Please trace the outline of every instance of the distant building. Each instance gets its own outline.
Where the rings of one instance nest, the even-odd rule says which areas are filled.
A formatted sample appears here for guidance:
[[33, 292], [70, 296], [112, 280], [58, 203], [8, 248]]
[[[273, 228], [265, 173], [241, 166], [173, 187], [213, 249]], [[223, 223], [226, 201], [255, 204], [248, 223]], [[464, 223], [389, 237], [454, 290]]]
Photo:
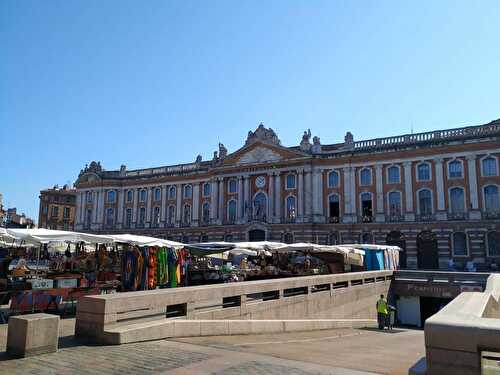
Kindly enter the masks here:
[[312, 137], [310, 131], [304, 132], [299, 144], [289, 147], [283, 146], [275, 132], [261, 124], [255, 131], [250, 131], [243, 146], [231, 153], [221, 144], [211, 160], [203, 161], [199, 155], [195, 162], [136, 170], [104, 170], [99, 162], [93, 162], [81, 171], [75, 184], [77, 191], [77, 212], [76, 229], [100, 233], [126, 232], [170, 238], [184, 242], [262, 240], [289, 242], [313, 242], [323, 244], [361, 243], [394, 244], [402, 247], [401, 261], [402, 267], [428, 269], [447, 269], [449, 259], [453, 258], [458, 269], [471, 260], [484, 268], [500, 260], [500, 119], [483, 125], [357, 141], [349, 131], [341, 144], [321, 144], [319, 137]]
[[33, 220], [27, 217], [24, 213], [18, 214], [16, 208], [8, 208], [6, 212], [5, 223], [6, 228], [34, 228], [35, 224]]
[[58, 230], [74, 230], [76, 203], [76, 190], [71, 188], [67, 184], [60, 188], [57, 185], [52, 188], [40, 191], [40, 197], [38, 227], [42, 228]]
[[0, 192], [0, 227], [5, 225], [6, 215], [6, 213], [3, 207], [3, 196]]

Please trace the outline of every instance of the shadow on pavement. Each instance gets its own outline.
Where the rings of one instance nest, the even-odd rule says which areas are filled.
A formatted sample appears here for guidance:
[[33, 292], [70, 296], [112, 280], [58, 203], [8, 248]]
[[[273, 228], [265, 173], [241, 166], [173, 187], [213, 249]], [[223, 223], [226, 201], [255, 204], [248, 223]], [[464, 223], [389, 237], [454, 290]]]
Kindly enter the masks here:
[[402, 329], [394, 328], [391, 330], [386, 329], [382, 330], [377, 329], [379, 328], [371, 327], [365, 327], [359, 329], [361, 330], [384, 333], [389, 334], [394, 334], [407, 332], [407, 330]]

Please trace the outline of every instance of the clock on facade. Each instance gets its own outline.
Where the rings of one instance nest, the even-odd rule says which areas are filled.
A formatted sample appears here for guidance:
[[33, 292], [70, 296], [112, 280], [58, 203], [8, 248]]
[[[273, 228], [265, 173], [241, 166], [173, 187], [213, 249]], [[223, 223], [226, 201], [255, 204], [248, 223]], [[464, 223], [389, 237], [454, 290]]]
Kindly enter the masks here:
[[256, 187], [259, 188], [263, 188], [265, 185], [266, 181], [264, 176], [258, 176], [255, 181]]

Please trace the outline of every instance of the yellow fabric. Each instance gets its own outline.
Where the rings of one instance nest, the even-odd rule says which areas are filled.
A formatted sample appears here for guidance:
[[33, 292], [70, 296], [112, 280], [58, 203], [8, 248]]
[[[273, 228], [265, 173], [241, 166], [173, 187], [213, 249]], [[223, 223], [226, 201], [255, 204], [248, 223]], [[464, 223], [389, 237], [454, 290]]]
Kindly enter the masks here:
[[377, 312], [380, 313], [384, 314], [388, 314], [387, 302], [383, 299], [382, 298], [377, 301]]

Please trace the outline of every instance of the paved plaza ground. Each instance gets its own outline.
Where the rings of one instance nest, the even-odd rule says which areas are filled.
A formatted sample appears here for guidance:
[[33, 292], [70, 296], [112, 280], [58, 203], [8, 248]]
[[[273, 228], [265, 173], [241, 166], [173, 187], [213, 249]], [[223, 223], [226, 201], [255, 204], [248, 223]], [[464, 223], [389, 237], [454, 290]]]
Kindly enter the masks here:
[[259, 375], [285, 374], [290, 375], [336, 374], [342, 375], [379, 374], [407, 374], [409, 367], [425, 354], [423, 332], [419, 330], [397, 329], [391, 333], [387, 331], [381, 332], [371, 329], [343, 329], [323, 331], [291, 333], [275, 335], [250, 335], [215, 337], [203, 337], [156, 341], [115, 346], [100, 346], [86, 345], [73, 338], [74, 319], [61, 320], [60, 352], [22, 359], [9, 359], [5, 353], [7, 325], [0, 325], [0, 374], [121, 374], [201, 374], [234, 375], [240, 374]]

